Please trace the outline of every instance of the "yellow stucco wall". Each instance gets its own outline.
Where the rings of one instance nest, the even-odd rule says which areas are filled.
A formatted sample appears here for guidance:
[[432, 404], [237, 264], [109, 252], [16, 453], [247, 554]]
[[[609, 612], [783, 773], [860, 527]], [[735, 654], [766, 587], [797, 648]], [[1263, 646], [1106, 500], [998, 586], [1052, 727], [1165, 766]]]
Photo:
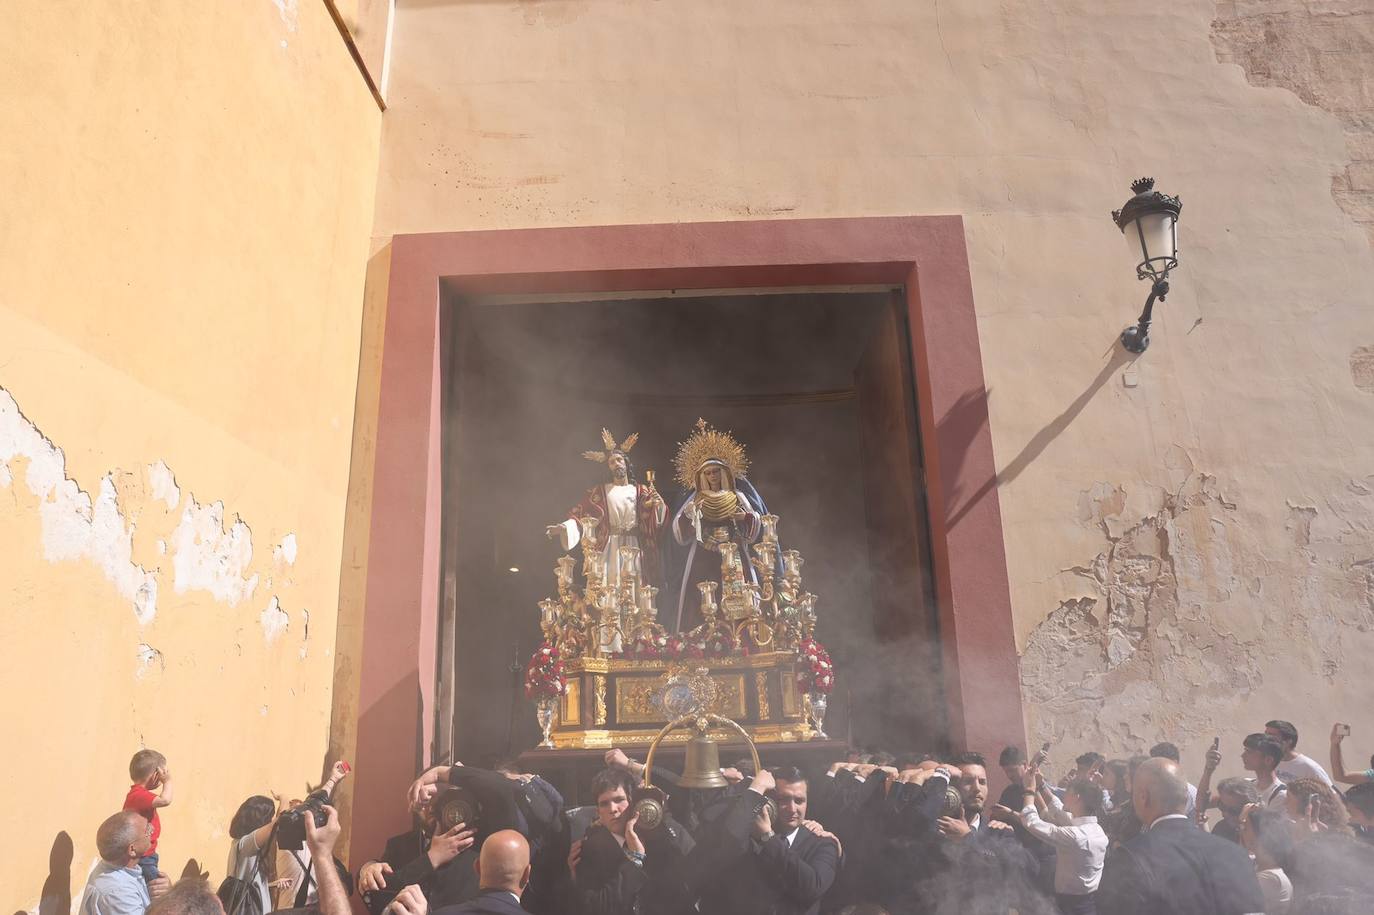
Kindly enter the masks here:
[[[1374, 649], [1374, 380], [1374, 254], [1360, 226], [1333, 196], [1333, 177], [1358, 184], [1342, 121], [1315, 103], [1311, 85], [1342, 85], [1340, 99], [1374, 91], [1354, 42], [1345, 65], [1329, 40], [1318, 55], [1310, 5], [1278, 2], [1063, 0], [1047, 4], [920, 0], [646, 2], [642, 0], [509, 0], [503, 3], [402, 5], [396, 20], [373, 245], [401, 232], [708, 220], [958, 213], [965, 217], [998, 465], [1017, 636], [1031, 733], [1059, 740], [1060, 755], [1088, 747], [1137, 752], [1164, 736], [1179, 738], [1193, 767], [1216, 731], [1234, 740], [1276, 715], [1297, 721], [1307, 750], [1321, 756], [1330, 718], [1367, 708], [1374, 694], [1355, 661]], [[1182, 263], [1145, 357], [1130, 365], [1110, 354], [1147, 294], [1108, 215], [1140, 174], [1183, 196]], [[1236, 60], [1236, 21], [1258, 36], [1280, 7], [1272, 28], [1291, 53], [1268, 79], [1304, 94], [1256, 86]], [[1373, 34], [1369, 15], [1332, 9], [1326, 28]], [[1319, 58], [1328, 69], [1287, 77]], [[1263, 65], [1266, 45], [1248, 51]]]
[[177, 797], [163, 815], [162, 869], [177, 877], [193, 858], [217, 880], [224, 875], [229, 817], [243, 797], [272, 790], [296, 795], [320, 776], [329, 734], [336, 617], [368, 237], [372, 216], [380, 115], [322, 2], [149, 4], [68, 0], [14, 10], [0, 36], [0, 381], [0, 583], [5, 623], [0, 655], [6, 690], [0, 777], [22, 799], [7, 805], [0, 837], [0, 908], [59, 912], [67, 889], [78, 895], [93, 861], [95, 826], [122, 803], [130, 754], [146, 744], [168, 755]]

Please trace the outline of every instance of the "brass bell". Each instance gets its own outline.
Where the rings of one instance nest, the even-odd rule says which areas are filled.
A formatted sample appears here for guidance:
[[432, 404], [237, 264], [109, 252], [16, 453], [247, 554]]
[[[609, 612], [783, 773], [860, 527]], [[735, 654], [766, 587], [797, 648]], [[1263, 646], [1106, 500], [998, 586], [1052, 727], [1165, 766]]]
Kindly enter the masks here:
[[635, 799], [633, 807], [634, 815], [638, 817], [636, 831], [651, 832], [659, 827], [665, 819], [665, 810], [666, 794], [659, 788], [649, 785], [641, 785], [634, 793]]
[[[688, 714], [681, 714], [662, 728], [650, 744], [644, 768], [642, 785], [635, 791], [635, 813], [641, 818], [640, 823], [644, 828], [653, 829], [665, 820], [664, 804], [667, 795], [650, 783], [654, 758], [659, 745], [667, 734], [681, 726], [692, 727], [693, 734], [687, 743], [683, 773], [677, 785], [684, 789], [718, 788], [729, 785], [720, 767], [718, 744], [709, 737], [709, 729], [713, 726], [726, 727], [736, 732], [748, 746], [755, 770], [759, 772], [761, 765], [756, 746], [747, 731], [734, 720], [705, 711], [702, 703], [694, 708], [687, 706]], [[704, 676], [705, 670], [698, 671]]]
[[721, 770], [719, 759], [719, 747], [708, 735], [699, 732], [691, 738], [687, 744], [683, 773], [679, 781], [679, 787], [692, 789], [726, 787], [728, 783]]
[[474, 828], [478, 825], [480, 813], [478, 800], [467, 788], [451, 786], [441, 790], [430, 802], [441, 831], [445, 831], [461, 823]]
[[952, 785], [947, 785], [944, 793], [944, 797], [939, 816], [957, 819], [963, 818], [963, 797], [958, 788]]

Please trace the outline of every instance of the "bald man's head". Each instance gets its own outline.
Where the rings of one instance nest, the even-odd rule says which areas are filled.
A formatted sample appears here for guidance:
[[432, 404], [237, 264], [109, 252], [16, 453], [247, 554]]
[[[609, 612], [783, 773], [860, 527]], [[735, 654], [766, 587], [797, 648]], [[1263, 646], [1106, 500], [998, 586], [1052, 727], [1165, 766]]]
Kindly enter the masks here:
[[1162, 816], [1185, 813], [1188, 801], [1188, 782], [1180, 772], [1178, 764], [1166, 758], [1151, 758], [1138, 767], [1132, 783], [1132, 796], [1133, 806], [1140, 820], [1147, 827]]
[[521, 895], [530, 878], [530, 851], [527, 841], [518, 831], [504, 830], [495, 833], [486, 839], [481, 848], [476, 868], [482, 890], [502, 890]]

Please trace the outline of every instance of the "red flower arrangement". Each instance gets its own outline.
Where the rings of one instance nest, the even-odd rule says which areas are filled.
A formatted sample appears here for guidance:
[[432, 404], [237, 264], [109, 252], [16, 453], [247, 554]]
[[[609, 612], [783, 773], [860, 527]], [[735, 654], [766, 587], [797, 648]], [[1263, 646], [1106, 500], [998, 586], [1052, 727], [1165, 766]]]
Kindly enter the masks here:
[[618, 657], [637, 660], [654, 660], [659, 659], [667, 655], [669, 646], [671, 640], [665, 635], [649, 636], [642, 635], [637, 638], [622, 652], [618, 653]]
[[732, 632], [727, 629], [716, 629], [708, 637], [698, 629], [667, 639], [664, 649], [666, 657], [676, 659], [699, 659], [709, 657], [717, 657], [730, 654], [737, 648], [737, 642]]
[[715, 657], [731, 653], [735, 648], [737, 643], [733, 631], [727, 630], [716, 630], [705, 643], [704, 650], [707, 656]]
[[687, 658], [705, 658], [705, 644], [684, 636], [673, 636], [666, 642], [665, 651], [668, 657], [676, 659]]
[[824, 646], [813, 638], [806, 638], [798, 646], [798, 665], [796, 674], [798, 689], [804, 693], [812, 692], [829, 695], [834, 685], [834, 669], [829, 655]]
[[556, 647], [545, 641], [532, 656], [527, 666], [525, 677], [525, 692], [528, 699], [554, 698], [566, 692], [566, 679], [562, 662]]

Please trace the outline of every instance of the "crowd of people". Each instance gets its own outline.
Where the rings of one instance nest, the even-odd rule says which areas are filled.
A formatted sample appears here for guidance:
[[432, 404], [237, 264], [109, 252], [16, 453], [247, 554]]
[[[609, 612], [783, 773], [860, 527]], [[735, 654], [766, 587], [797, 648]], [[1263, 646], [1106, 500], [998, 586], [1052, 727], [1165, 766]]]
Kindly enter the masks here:
[[[333, 854], [341, 826], [330, 798], [349, 768], [337, 763], [328, 781], [302, 801], [251, 796], [232, 817], [226, 877], [217, 887], [195, 876], [172, 883], [158, 867], [159, 812], [173, 802], [167, 760], [150, 749], [134, 755], [125, 809], [102, 822], [96, 837], [102, 863], [91, 873], [80, 904], [82, 915], [256, 915], [289, 908], [313, 908], [323, 915], [348, 915], [355, 887], [370, 915], [457, 915], [528, 912], [547, 915], [816, 915], [944, 915], [948, 913], [1104, 915], [1344, 915], [1374, 912], [1374, 769], [1346, 770], [1342, 749], [1350, 727], [1336, 724], [1331, 733], [1330, 772], [1298, 750], [1298, 732], [1291, 723], [1275, 719], [1228, 750], [1216, 739], [1191, 783], [1176, 745], [1160, 742], [1146, 755], [1114, 760], [1088, 750], [1055, 779], [1045, 769], [1047, 745], [1032, 756], [1016, 745], [1003, 748], [996, 761], [1009, 784], [995, 801], [989, 797], [988, 763], [980, 753], [895, 755], [880, 749], [854, 753], [816, 773], [783, 766], [755, 771], [745, 760], [723, 770], [723, 787], [685, 788], [674, 773], [654, 767], [651, 781], [668, 792], [646, 800], [644, 764], [613, 748], [589, 787], [593, 805], [569, 808], [547, 780], [503, 763], [488, 769], [458, 765], [430, 768], [397, 799], [413, 814], [414, 828], [389, 840], [381, 854], [351, 874]], [[1248, 774], [1215, 777], [1236, 764]]]

